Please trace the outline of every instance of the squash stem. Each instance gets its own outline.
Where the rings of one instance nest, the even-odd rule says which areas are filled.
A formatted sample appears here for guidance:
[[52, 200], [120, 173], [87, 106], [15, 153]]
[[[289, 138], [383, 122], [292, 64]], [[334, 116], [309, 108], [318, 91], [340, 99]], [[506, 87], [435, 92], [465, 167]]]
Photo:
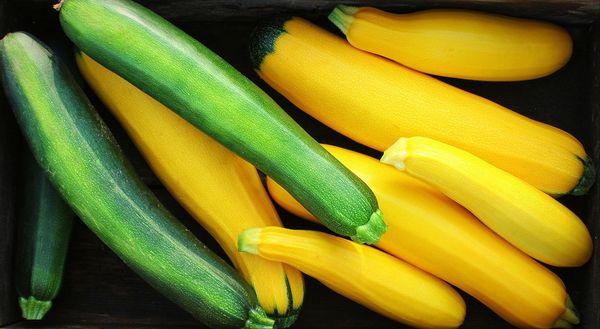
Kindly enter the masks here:
[[19, 297], [19, 304], [22, 311], [22, 317], [27, 320], [41, 320], [52, 306], [52, 301], [45, 301], [37, 300], [35, 297], [31, 296], [27, 298]]
[[557, 328], [568, 329], [573, 328], [573, 325], [570, 323], [566, 321], [561, 318], [553, 325], [553, 328]]
[[384, 153], [380, 160], [382, 163], [390, 165], [401, 171], [405, 171], [405, 166], [404, 162], [407, 156], [407, 138], [401, 136], [394, 144], [384, 151]]
[[589, 190], [595, 181], [596, 172], [593, 161], [588, 157], [585, 160], [579, 157], [577, 158], [583, 163], [584, 169], [582, 176], [579, 181], [577, 185], [568, 194], [579, 196], [577, 195], [585, 195]]
[[345, 34], [347, 34], [347, 31], [352, 22], [354, 18], [353, 16], [359, 11], [359, 7], [348, 6], [344, 5], [337, 5], [328, 16], [328, 19]]
[[580, 321], [578, 312], [575, 306], [570, 297], [571, 296], [567, 296], [566, 307], [565, 314], [561, 317], [563, 318], [567, 321], [573, 324], [579, 324]]
[[238, 238], [238, 251], [245, 252], [257, 255], [259, 254], [258, 247], [259, 242], [260, 238], [261, 228], [253, 228], [242, 231], [239, 235]]
[[55, 11], [60, 11], [61, 8], [63, 4], [64, 0], [60, 0], [59, 2], [53, 5], [53, 9], [57, 10]]
[[292, 326], [294, 324], [298, 317], [298, 313], [297, 311], [290, 314], [283, 316], [275, 316], [275, 327], [278, 328], [288, 328]]
[[569, 296], [567, 296], [566, 303], [566, 308], [564, 312], [561, 316], [556, 322], [553, 327], [556, 328], [571, 328], [575, 325], [579, 324], [580, 322], [579, 318], [578, 313], [575, 306]]
[[356, 228], [356, 235], [349, 237], [354, 241], [358, 243], [373, 244], [378, 242], [383, 234], [387, 231], [387, 226], [384, 220], [383, 214], [379, 208], [376, 211], [372, 213], [368, 222]]
[[249, 317], [245, 324], [244, 329], [270, 329], [274, 328], [275, 321], [269, 317], [267, 315], [264, 311], [259, 305], [249, 311]]

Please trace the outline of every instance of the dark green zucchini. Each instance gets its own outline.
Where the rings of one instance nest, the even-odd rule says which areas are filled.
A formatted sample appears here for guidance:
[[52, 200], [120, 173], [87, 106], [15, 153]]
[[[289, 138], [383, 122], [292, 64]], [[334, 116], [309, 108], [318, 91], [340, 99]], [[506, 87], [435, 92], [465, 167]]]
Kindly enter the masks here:
[[109, 130], [64, 65], [38, 40], [25, 33], [9, 33], [0, 42], [0, 69], [4, 87], [18, 122], [38, 162], [54, 185], [75, 212], [93, 232], [129, 266], [152, 286], [208, 326], [214, 328], [272, 328], [273, 322], [257, 304], [255, 293], [234, 269], [209, 250], [167, 211], [135, 173], [131, 165], [125, 158]]
[[264, 92], [224, 60], [196, 40], [146, 8], [130, 0], [65, 0], [59, 7], [61, 24], [65, 32], [78, 48], [109, 69], [123, 77], [240, 156], [244, 158], [280, 184], [332, 231], [350, 237], [357, 242], [376, 243], [387, 228], [374, 195], [367, 185], [345, 167], [315, 141]]
[[28, 151], [24, 151], [21, 158], [18, 192], [16, 230], [17, 228], [15, 270], [15, 281], [23, 318], [30, 320], [41, 320], [52, 306], [52, 300], [58, 295], [62, 282], [64, 266], [75, 215], [47, 179], [45, 174]]

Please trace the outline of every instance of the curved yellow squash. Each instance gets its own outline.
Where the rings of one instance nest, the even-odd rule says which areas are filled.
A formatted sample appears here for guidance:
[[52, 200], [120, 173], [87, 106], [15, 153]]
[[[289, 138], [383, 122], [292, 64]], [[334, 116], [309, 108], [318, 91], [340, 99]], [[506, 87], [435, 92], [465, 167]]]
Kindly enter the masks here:
[[300, 18], [294, 18], [257, 30], [251, 43], [252, 57], [259, 75], [299, 108], [323, 123], [358, 142], [383, 152], [400, 137], [426, 136], [466, 150], [505, 170], [550, 194], [584, 194], [593, 182], [593, 167], [579, 141], [562, 130], [530, 119], [490, 101], [378, 56], [354, 48], [344, 40]]
[[254, 255], [242, 254], [237, 251], [237, 238], [239, 233], [249, 227], [281, 225], [280, 220], [262, 184], [255, 168], [188, 123], [173, 112], [120, 77], [102, 66], [86, 55], [79, 53], [77, 57], [78, 66], [91, 87], [121, 123], [157, 176], [176, 199], [218, 242], [237, 268], [256, 291], [259, 303], [267, 313], [274, 316], [278, 326], [287, 327], [293, 323], [303, 302], [304, 286], [301, 273], [290, 266], [277, 262], [268, 261]]
[[582, 265], [589, 260], [592, 250], [592, 242], [591, 237], [585, 225], [573, 212], [556, 200], [520, 179], [486, 162], [467, 152], [443, 143], [424, 137], [401, 138], [384, 153], [381, 162], [391, 165], [434, 186], [446, 195], [469, 210], [486, 225], [509, 242], [532, 257], [550, 265], [569, 267]]
[[403, 14], [395, 14], [369, 7], [355, 7], [339, 5], [331, 13], [329, 18], [345, 35], [350, 44], [358, 48], [390, 59], [421, 72], [448, 77], [488, 81], [513, 81], [533, 79], [548, 75], [558, 70], [568, 62], [572, 53], [572, 39], [565, 29], [557, 25], [537, 20], [517, 18], [469, 10], [451, 9], [432, 9]]
[[372, 310], [397, 321], [419, 328], [456, 328], [462, 324], [466, 313], [464, 301], [458, 293], [446, 283], [415, 267], [372, 247], [358, 244], [349, 240], [320, 232], [304, 230], [293, 230], [277, 227], [267, 227], [247, 230], [241, 233], [238, 244], [241, 251], [252, 253], [270, 260], [284, 262], [315, 278], [336, 292], [363, 305]]
[[[325, 145], [326, 149], [363, 180], [374, 192], [382, 209], [387, 215], [388, 231], [382, 237], [377, 247], [446, 281], [470, 294], [507, 321], [518, 327], [535, 328], [568, 327], [569, 323], [579, 323], [560, 278], [495, 234], [462, 207], [429, 185], [363, 154], [333, 146]], [[273, 180], [267, 179], [267, 186], [274, 200], [285, 209], [303, 218], [317, 220]]]

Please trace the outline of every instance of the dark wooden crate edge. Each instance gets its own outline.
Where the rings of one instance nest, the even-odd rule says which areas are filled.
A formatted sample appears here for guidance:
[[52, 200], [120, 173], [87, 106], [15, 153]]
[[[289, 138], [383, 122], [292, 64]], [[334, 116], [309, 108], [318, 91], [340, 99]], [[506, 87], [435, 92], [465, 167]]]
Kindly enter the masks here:
[[[3, 275], [9, 278], [12, 272], [10, 261], [12, 234], [12, 193], [11, 189], [14, 184], [11, 183], [15, 167], [14, 160], [15, 149], [12, 143], [17, 140], [10, 111], [6, 111], [3, 97], [0, 101], [0, 146], [0, 208], [0, 267], [0, 281]], [[600, 124], [600, 25], [598, 20], [593, 26], [594, 31], [593, 58], [593, 70], [590, 77], [592, 91], [590, 103], [592, 107], [592, 135], [593, 145], [590, 152], [596, 162], [597, 168], [600, 163]], [[594, 256], [587, 283], [595, 293], [590, 294], [585, 300], [586, 304], [584, 308], [586, 320], [585, 328], [600, 328], [600, 274], [600, 257]], [[8, 303], [6, 307], [2, 304], [2, 297], [14, 295], [14, 289], [8, 284], [3, 286], [2, 283], [10, 283], [10, 280], [0, 282], [0, 326], [15, 322], [17, 316], [15, 299]], [[10, 8], [5, 7], [8, 1], [0, 1], [0, 22], [6, 25], [5, 17], [11, 17]], [[597, 247], [598, 239], [599, 225], [596, 221], [592, 221], [591, 229], [594, 233], [594, 242]], [[600, 204], [594, 202], [590, 207], [590, 213], [596, 217], [600, 212]], [[597, 184], [592, 192], [593, 196], [592, 200], [600, 200], [600, 189]], [[95, 323], [83, 326], [74, 323], [71, 328], [95, 328]], [[114, 326], [132, 328], [149, 327], [142, 324], [138, 326], [129, 324], [122, 326], [115, 324]], [[31, 327], [25, 322], [18, 322], [16, 327]], [[0, 26], [0, 32], [6, 32], [6, 26]], [[588, 313], [589, 309], [594, 313]]]
[[[175, 18], [181, 22], [187, 22], [201, 20], [215, 21], [222, 18], [236, 20], [253, 20], [257, 17], [275, 16], [292, 12], [310, 12], [316, 15], [322, 16], [329, 12], [337, 3], [343, 3], [349, 5], [368, 5], [402, 11], [409, 11], [426, 6], [432, 8], [448, 7], [463, 8], [469, 8], [500, 13], [515, 16], [530, 16], [566, 24], [590, 24], [600, 13], [600, 6], [596, 0], [568, 0], [564, 1], [556, 0], [451, 0], [406, 0], [402, 1], [376, 0], [369, 1], [359, 0], [348, 0], [344, 1], [336, 0], [283, 0], [279, 1], [259, 0], [231, 0], [227, 1], [217, 0], [172, 0], [168, 1], [154, 0], [137, 0], [141, 3], [168, 19]], [[20, 0], [20, 8], [27, 9], [33, 5], [38, 7], [42, 5], [49, 8], [53, 1], [45, 0]]]
[[592, 195], [591, 200], [595, 200], [589, 207], [591, 221], [590, 226], [590, 230], [593, 240], [595, 253], [592, 257], [590, 267], [589, 281], [588, 284], [591, 291], [584, 300], [586, 304], [582, 307], [583, 315], [583, 320], [587, 323], [586, 327], [591, 329], [596, 328], [600, 328], [600, 258], [598, 254], [598, 247], [600, 244], [600, 223], [598, 220], [600, 216], [600, 183], [598, 177], [600, 173], [600, 19], [597, 19], [592, 25], [592, 44], [591, 52], [592, 70], [590, 78], [590, 103], [592, 114], [592, 148], [590, 152], [594, 160], [597, 174], [595, 185], [591, 191]]
[[[17, 321], [18, 317], [16, 302], [16, 295], [13, 288], [12, 277], [13, 230], [14, 190], [14, 180], [13, 180], [15, 168], [14, 157], [15, 151], [14, 147], [16, 128], [14, 125], [11, 112], [0, 88], [0, 200], [0, 325]], [[10, 22], [9, 18], [12, 12], [9, 1], [0, 1], [0, 39], [9, 30]]]

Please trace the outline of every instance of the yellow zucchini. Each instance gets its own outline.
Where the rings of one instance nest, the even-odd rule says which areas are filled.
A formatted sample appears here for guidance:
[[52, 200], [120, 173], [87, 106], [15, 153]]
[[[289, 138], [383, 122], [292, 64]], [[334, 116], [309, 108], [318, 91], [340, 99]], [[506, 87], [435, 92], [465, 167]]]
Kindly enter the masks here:
[[401, 138], [384, 153], [381, 161], [433, 185], [446, 195], [468, 209], [486, 225], [509, 242], [529, 255], [545, 263], [555, 266], [580, 266], [587, 262], [592, 253], [592, 243], [590, 235], [585, 225], [577, 216], [561, 203], [518, 178], [461, 149], [424, 137]]
[[[579, 322], [562, 282], [556, 275], [505, 241], [480, 222], [469, 212], [430, 185], [360, 153], [329, 145], [324, 145], [326, 149], [364, 181], [374, 192], [382, 209], [386, 214], [388, 230], [375, 246], [448, 282], [473, 296], [511, 324], [520, 327], [548, 328], [553, 327], [568, 327], [570, 323]], [[283, 208], [300, 217], [315, 221], [317, 220], [272, 179], [267, 179], [267, 186], [272, 197]]]
[[256, 291], [259, 303], [276, 321], [278, 327], [287, 327], [293, 323], [302, 304], [304, 291], [303, 280], [300, 272], [285, 264], [269, 261], [250, 254], [242, 254], [237, 251], [237, 236], [245, 228], [261, 226], [281, 226], [280, 220], [270, 200], [254, 167], [234, 154], [161, 104], [119, 76], [105, 68], [83, 53], [78, 53], [76, 57], [81, 72], [96, 93], [118, 119], [163, 184], [182, 205], [218, 242], [237, 268]]
[[369, 246], [361, 245], [343, 238], [320, 232], [304, 230], [293, 230], [277, 227], [267, 227], [245, 230], [240, 235], [238, 244], [241, 251], [255, 254], [270, 260], [284, 262], [293, 266], [318, 280], [336, 292], [361, 304], [372, 310], [397, 321], [419, 328], [456, 328], [462, 324], [465, 314], [465, 303], [459, 294], [446, 283], [401, 260]]
[[488, 81], [515, 81], [539, 78], [553, 73], [563, 67], [572, 56], [572, 39], [565, 29], [557, 25], [537, 20], [518, 18], [469, 10], [455, 9], [433, 9], [401, 14], [395, 14], [369, 7], [356, 7], [339, 5], [329, 14], [329, 19], [345, 34], [348, 41], [355, 47], [390, 59], [421, 72], [448, 77]]
[[594, 168], [580, 142], [568, 133], [546, 124], [532, 120], [495, 103], [378, 56], [356, 49], [339, 37], [300, 18], [295, 17], [285, 21], [279, 21], [257, 29], [251, 42], [251, 52], [255, 67], [260, 76], [299, 108], [323, 123], [358, 142], [383, 152], [400, 137], [426, 136], [466, 150], [526, 181], [549, 194], [585, 194], [593, 182]]

